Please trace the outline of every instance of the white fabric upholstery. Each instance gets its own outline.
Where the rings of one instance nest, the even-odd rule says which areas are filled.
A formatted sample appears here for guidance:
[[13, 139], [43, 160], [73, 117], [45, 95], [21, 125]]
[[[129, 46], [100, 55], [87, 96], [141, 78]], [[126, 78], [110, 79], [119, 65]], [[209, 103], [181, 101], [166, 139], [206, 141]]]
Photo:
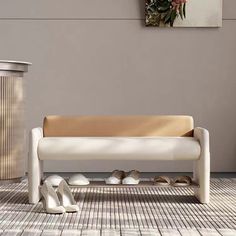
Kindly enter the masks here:
[[194, 137], [124, 137], [126, 138], [116, 137], [111, 138], [107, 137], [72, 138], [68, 137], [67, 138], [61, 137], [55, 138], [43, 137], [43, 133], [41, 128], [36, 128], [31, 131], [30, 136], [29, 158], [28, 165], [29, 191], [29, 202], [34, 204], [38, 202], [40, 198], [39, 188], [42, 179], [43, 165], [43, 160], [93, 160], [97, 159], [110, 160], [179, 160], [191, 160], [195, 162], [194, 173], [194, 179], [200, 186], [194, 190], [196, 196], [201, 203], [209, 203], [210, 197], [210, 162], [209, 139], [209, 134], [207, 130], [202, 128], [194, 128]]
[[80, 159], [91, 160], [115, 160], [113, 159], [122, 160], [197, 160], [200, 156], [200, 145], [198, 141], [190, 137], [139, 137], [132, 137], [128, 138], [124, 137], [61, 137], [54, 138], [50, 137], [39, 139], [38, 151], [39, 159], [44, 160], [82, 160]]

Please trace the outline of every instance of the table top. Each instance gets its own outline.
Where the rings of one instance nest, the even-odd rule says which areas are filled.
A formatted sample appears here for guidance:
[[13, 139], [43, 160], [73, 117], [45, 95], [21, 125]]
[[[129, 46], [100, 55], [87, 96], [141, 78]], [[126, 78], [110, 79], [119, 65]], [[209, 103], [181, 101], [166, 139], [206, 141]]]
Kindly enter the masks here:
[[0, 71], [4, 71], [21, 72], [27, 72], [28, 70], [28, 66], [32, 64], [33, 63], [20, 61], [6, 60], [0, 60]]

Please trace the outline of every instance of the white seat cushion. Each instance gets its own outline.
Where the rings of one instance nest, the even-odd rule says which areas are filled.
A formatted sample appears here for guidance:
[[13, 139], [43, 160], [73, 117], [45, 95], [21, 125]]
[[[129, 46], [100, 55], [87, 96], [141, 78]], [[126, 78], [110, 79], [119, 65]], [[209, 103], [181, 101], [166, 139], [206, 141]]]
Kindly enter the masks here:
[[39, 159], [44, 160], [121, 160], [195, 160], [200, 158], [200, 145], [198, 141], [191, 137], [46, 137], [39, 140], [38, 151]]

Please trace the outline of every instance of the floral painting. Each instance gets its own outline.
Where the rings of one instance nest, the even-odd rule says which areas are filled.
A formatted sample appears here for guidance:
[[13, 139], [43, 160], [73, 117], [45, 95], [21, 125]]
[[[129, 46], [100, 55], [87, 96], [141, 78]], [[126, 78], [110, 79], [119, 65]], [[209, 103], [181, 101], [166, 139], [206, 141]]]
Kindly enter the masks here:
[[170, 25], [172, 28], [177, 17], [181, 17], [183, 21], [186, 16], [186, 0], [146, 0], [146, 25], [149, 26], [160, 26], [161, 23], [165, 25]]
[[222, 22], [222, 0], [146, 0], [145, 11], [145, 20], [146, 26], [169, 27], [217, 27], [221, 26]]

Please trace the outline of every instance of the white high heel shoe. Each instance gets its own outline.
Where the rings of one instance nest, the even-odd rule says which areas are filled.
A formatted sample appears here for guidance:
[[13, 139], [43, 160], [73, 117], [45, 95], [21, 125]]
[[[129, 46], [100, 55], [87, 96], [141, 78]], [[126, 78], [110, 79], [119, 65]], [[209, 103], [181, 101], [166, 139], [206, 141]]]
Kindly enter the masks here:
[[79, 207], [76, 203], [70, 189], [65, 180], [62, 180], [59, 185], [58, 188], [57, 192], [62, 206], [65, 208], [66, 212], [75, 212], [79, 211]]
[[61, 214], [65, 212], [65, 208], [62, 206], [61, 205], [56, 192], [50, 183], [49, 183], [45, 181], [40, 190], [43, 197], [43, 201], [44, 209], [45, 209], [47, 213], [54, 214]]

